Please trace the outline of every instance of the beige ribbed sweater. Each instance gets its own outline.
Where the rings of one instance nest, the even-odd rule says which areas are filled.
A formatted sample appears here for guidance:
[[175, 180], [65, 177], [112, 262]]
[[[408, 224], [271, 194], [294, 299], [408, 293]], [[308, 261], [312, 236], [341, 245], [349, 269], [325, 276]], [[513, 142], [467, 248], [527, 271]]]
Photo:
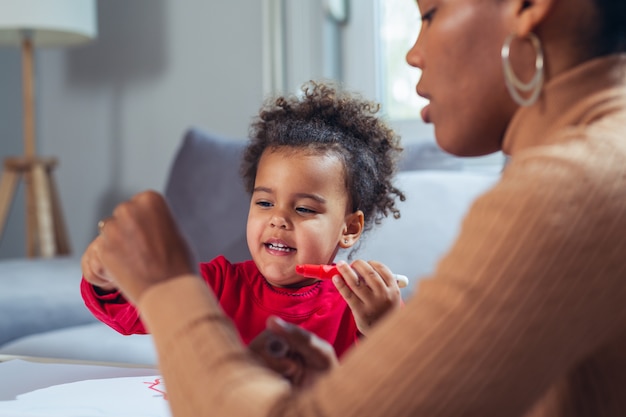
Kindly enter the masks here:
[[139, 302], [140, 311], [155, 339], [171, 405], [175, 417], [224, 416], [335, 416], [339, 417], [446, 416], [490, 416], [626, 417], [626, 91], [626, 55], [593, 60], [546, 84], [541, 100], [531, 108], [523, 108], [515, 115], [504, 141], [504, 151], [513, 156], [498, 184], [478, 199], [468, 212], [458, 239], [439, 264], [434, 275], [422, 281], [416, 293], [401, 310], [383, 320], [363, 342], [345, 356], [340, 366], [307, 392], [293, 392], [280, 378], [253, 364], [204, 283], [196, 277], [180, 277], [151, 288]]

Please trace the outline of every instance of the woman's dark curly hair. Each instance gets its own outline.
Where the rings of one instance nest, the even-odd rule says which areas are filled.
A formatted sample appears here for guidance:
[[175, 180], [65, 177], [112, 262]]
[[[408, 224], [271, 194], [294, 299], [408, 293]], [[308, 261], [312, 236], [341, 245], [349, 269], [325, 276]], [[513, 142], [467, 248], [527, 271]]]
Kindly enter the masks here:
[[598, 55], [602, 55], [622, 52], [626, 52], [626, 2], [623, 0], [595, 0], [594, 2], [598, 11], [600, 23], [600, 31], [597, 38], [596, 45], [596, 49]]
[[343, 91], [334, 85], [310, 81], [302, 86], [302, 96], [283, 96], [268, 100], [261, 108], [250, 128], [250, 141], [244, 152], [241, 169], [245, 187], [250, 194], [253, 190], [259, 161], [265, 150], [282, 148], [303, 149], [315, 154], [334, 153], [343, 161], [346, 185], [349, 193], [353, 211], [362, 210], [365, 220], [364, 231], [369, 229], [391, 213], [395, 219], [401, 216], [394, 201], [397, 196], [403, 202], [406, 196], [391, 183], [392, 178], [395, 173], [396, 162], [402, 150], [399, 144], [399, 138], [377, 115], [379, 105]]

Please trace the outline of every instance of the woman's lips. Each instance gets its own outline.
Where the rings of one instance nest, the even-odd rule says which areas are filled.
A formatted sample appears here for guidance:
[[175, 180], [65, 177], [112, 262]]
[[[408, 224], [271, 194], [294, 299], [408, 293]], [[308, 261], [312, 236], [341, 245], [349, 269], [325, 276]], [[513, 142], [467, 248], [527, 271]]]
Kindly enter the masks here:
[[423, 121], [426, 123], [431, 123], [430, 114], [430, 104], [427, 104], [427, 105], [423, 107], [420, 113], [421, 116]]
[[429, 101], [428, 102], [421, 110], [420, 113], [422, 120], [426, 123], [431, 123], [430, 108], [430, 97], [426, 92], [422, 91], [422, 90], [418, 84], [416, 88], [417, 95]]

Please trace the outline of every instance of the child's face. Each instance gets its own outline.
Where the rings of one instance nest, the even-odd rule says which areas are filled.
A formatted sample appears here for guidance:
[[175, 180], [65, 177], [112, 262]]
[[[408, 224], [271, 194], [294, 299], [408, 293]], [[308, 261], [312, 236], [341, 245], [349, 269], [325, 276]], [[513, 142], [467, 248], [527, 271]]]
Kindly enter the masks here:
[[[342, 161], [334, 155], [311, 155], [298, 151], [278, 149], [264, 152], [259, 162], [247, 223], [247, 241], [252, 257], [262, 274], [272, 285], [281, 286], [305, 285], [310, 282], [294, 272], [297, 264], [327, 264], [332, 262], [340, 245], [344, 246], [344, 232], [353, 232], [358, 228], [357, 239], [362, 227], [355, 226], [355, 213], [350, 213], [348, 193], [346, 189]], [[353, 234], [348, 237], [349, 245], [354, 243]]]

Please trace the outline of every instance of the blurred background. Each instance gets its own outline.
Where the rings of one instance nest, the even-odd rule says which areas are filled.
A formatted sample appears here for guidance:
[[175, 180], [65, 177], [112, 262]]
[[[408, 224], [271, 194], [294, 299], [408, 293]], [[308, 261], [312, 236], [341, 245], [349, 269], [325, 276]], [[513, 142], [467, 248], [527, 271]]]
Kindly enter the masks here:
[[[420, 101], [414, 92], [419, 73], [404, 63], [404, 56], [419, 32], [420, 17], [414, 0], [97, 0], [97, 37], [90, 42], [70, 48], [39, 48], [35, 49], [36, 119], [37, 148], [40, 155], [58, 157], [59, 163], [54, 172], [73, 255], [79, 256], [97, 232], [97, 221], [108, 214], [117, 203], [139, 191], [150, 188], [162, 191], [171, 163], [184, 132], [193, 125], [237, 140], [245, 140], [250, 122], [266, 96], [296, 90], [309, 79], [333, 79], [344, 83], [347, 88], [383, 103], [383, 112], [405, 141], [433, 140], [431, 128], [419, 120]], [[22, 154], [21, 58], [19, 48], [0, 47], [0, 158]], [[0, 258], [25, 257], [24, 187], [22, 183], [11, 207], [0, 246]]]

